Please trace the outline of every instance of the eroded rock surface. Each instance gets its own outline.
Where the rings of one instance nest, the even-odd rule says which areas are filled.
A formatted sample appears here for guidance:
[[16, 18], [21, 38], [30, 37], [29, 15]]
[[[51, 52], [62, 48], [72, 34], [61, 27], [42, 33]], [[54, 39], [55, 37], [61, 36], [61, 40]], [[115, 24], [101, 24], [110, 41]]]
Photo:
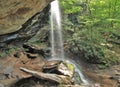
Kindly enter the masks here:
[[[85, 75], [91, 79], [89, 80], [95, 81], [92, 83], [90, 83], [90, 85], [91, 86], [82, 84], [81, 86], [82, 82], [74, 82], [77, 80], [73, 80], [72, 77], [75, 77], [74, 74], [74, 66], [64, 61], [58, 60], [47, 60], [43, 58], [40, 58], [43, 56], [38, 56], [36, 52], [31, 53], [28, 51], [26, 51], [26, 47], [24, 50], [20, 50], [9, 56], [5, 58], [1, 59], [0, 64], [0, 84], [6, 87], [53, 87], [59, 87], [58, 85], [61, 85], [62, 82], [62, 87], [118, 87], [118, 85], [117, 80], [119, 83], [119, 69], [120, 68], [116, 67], [116, 74], [114, 77], [113, 75], [99, 74], [88, 71], [85, 72]], [[41, 48], [35, 46], [27, 45], [27, 48], [35, 50], [39, 50]], [[13, 84], [12, 85], [12, 86], [9, 85]], [[28, 55], [29, 53], [29, 57]], [[75, 76], [77, 77], [79, 76]], [[115, 77], [116, 76], [118, 77]]]
[[1, 7], [0, 12], [0, 35], [3, 34], [9, 33], [19, 30], [25, 22], [29, 19], [34, 15], [39, 12], [43, 10], [52, 0], [12, 0], [6, 1], [8, 0], [0, 0], [0, 9]]
[[[12, 84], [12, 87], [22, 87], [22, 85], [25, 85], [26, 87], [32, 85], [42, 85], [42, 87], [48, 87], [51, 85], [55, 87], [60, 84], [72, 85], [73, 83], [72, 76], [71, 76], [74, 72], [74, 68], [73, 70], [69, 69], [69, 64], [66, 63], [62, 61], [56, 60], [54, 60], [48, 61], [38, 56], [32, 58], [27, 55], [28, 54], [28, 52], [26, 51], [18, 51], [5, 58], [0, 61], [0, 70], [1, 68], [0, 75], [0, 82], [3, 86], [4, 85], [8, 87], [11, 87]], [[30, 82], [35, 84], [26, 84], [26, 80], [28, 81], [29, 78]], [[29, 54], [31, 55], [35, 55], [33, 53], [29, 53]], [[44, 72], [45, 69], [50, 69], [45, 71], [47, 72]], [[38, 81], [40, 81], [40, 84], [37, 84]], [[45, 86], [46, 84], [49, 85], [49, 86]], [[58, 72], [60, 73], [56, 73], [56, 71]], [[50, 72], [51, 70], [52, 72], [52, 73]], [[67, 71], [67, 75], [66, 73]], [[60, 71], [61, 70], [63, 71]], [[35, 80], [36, 79], [38, 80]]]
[[[98, 83], [101, 85], [99, 86], [97, 87], [118, 87], [117, 79], [116, 81], [113, 76], [105, 73], [100, 73], [100, 74], [93, 72], [85, 72], [85, 74], [93, 81], [97, 83], [93, 84], [93, 86], [96, 85]], [[95, 87], [96, 87], [97, 86], [95, 86]]]

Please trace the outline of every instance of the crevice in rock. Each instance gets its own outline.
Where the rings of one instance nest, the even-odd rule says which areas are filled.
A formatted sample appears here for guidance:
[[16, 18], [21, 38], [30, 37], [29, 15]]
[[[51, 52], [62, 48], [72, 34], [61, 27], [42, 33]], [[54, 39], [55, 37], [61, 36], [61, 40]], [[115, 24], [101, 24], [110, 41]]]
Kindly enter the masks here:
[[36, 35], [37, 32], [44, 26], [48, 24], [49, 17], [49, 13], [50, 5], [49, 5], [42, 10], [42, 11], [37, 13], [22, 25], [22, 28], [17, 31], [12, 33], [8, 33], [6, 34], [0, 35], [0, 48], [6, 48], [10, 46], [8, 45], [18, 45], [22, 44], [27, 41], [35, 35]]

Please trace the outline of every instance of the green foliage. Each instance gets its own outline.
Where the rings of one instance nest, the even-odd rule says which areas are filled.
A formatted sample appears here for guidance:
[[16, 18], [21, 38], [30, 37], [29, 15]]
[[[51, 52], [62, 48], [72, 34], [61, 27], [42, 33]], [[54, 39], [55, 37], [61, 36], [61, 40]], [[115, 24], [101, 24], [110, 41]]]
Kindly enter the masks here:
[[72, 40], [68, 40], [70, 41], [67, 43], [69, 43], [71, 47], [70, 46], [71, 52], [80, 54], [81, 52], [83, 54], [86, 61], [94, 63], [102, 63], [101, 58], [105, 57], [104, 56], [104, 49], [106, 48], [102, 47], [101, 47], [96, 44], [95, 43], [88, 40], [83, 40], [85, 39], [77, 41], [76, 39]]
[[[63, 10], [64, 14], [63, 27], [65, 30], [67, 34], [66, 35], [65, 40], [70, 46], [70, 50], [75, 53], [80, 53], [81, 51], [87, 61], [97, 62], [103, 64], [105, 65], [103, 66], [109, 66], [113, 64], [118, 64], [119, 58], [120, 56], [115, 56], [119, 54], [120, 54], [120, 49], [118, 53], [117, 54], [115, 49], [115, 45], [112, 45], [112, 47], [110, 47], [107, 45], [112, 43], [108, 42], [110, 40], [119, 42], [120, 38], [120, 4], [119, 0], [61, 0], [61, 6]], [[116, 52], [112, 55], [111, 51], [115, 51]], [[76, 19], [73, 19], [73, 17], [76, 17]], [[74, 20], [74, 24], [73, 22]], [[118, 43], [117, 45], [119, 45]]]
[[75, 6], [78, 4], [79, 0], [61, 0], [61, 3], [60, 3], [62, 7], [63, 8], [65, 13], [67, 14], [79, 12], [82, 8], [79, 6]]
[[0, 51], [0, 55], [1, 59], [3, 57], [5, 57], [13, 53], [14, 51], [15, 53], [15, 48], [9, 48], [6, 50], [2, 50]]
[[6, 53], [4, 52], [0, 52], [0, 58], [3, 57], [7, 56], [6, 55]]

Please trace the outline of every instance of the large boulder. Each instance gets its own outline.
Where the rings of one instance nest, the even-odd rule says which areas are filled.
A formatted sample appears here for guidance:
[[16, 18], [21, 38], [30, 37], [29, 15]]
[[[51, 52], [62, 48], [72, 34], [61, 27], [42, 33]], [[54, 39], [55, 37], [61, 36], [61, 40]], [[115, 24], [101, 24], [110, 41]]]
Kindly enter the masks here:
[[9, 33], [19, 30], [25, 22], [38, 12], [42, 11], [51, 1], [54, 1], [52, 0], [8, 0], [10, 1], [6, 0], [0, 0], [0, 9], [1, 7], [0, 12], [0, 35], [3, 34]]
[[[52, 0], [24, 0], [26, 1], [22, 0], [23, 1], [18, 0], [14, 2], [11, 2], [15, 0], [11, 0], [5, 3], [7, 3], [9, 2], [4, 9], [6, 8], [7, 9], [5, 13], [6, 13], [7, 16], [5, 16], [3, 15], [4, 11], [3, 10], [3, 14], [0, 10], [0, 16], [3, 16], [1, 17], [0, 18], [0, 47], [1, 49], [5, 48], [3, 49], [10, 47], [11, 45], [15, 46], [13, 45], [20, 45], [24, 43], [25, 42], [26, 42], [34, 36], [36, 35], [36, 33], [42, 29], [42, 27], [46, 26], [48, 24], [49, 16], [50, 5], [49, 5], [51, 1], [54, 1]], [[0, 7], [2, 3], [4, 4], [6, 0], [0, 0]], [[10, 5], [12, 4], [16, 3], [17, 1], [17, 4], [13, 6]], [[12, 6], [10, 7], [8, 6]], [[1, 8], [3, 8], [2, 6]], [[11, 10], [9, 9], [11, 8]]]
[[53, 60], [51, 61], [47, 61], [44, 66], [43, 68], [43, 72], [48, 72], [46, 73], [50, 72], [48, 73], [54, 73], [62, 75], [67, 76], [72, 78], [74, 74], [75, 68], [74, 70], [74, 65], [70, 63], [64, 62], [66, 61], [57, 60]]

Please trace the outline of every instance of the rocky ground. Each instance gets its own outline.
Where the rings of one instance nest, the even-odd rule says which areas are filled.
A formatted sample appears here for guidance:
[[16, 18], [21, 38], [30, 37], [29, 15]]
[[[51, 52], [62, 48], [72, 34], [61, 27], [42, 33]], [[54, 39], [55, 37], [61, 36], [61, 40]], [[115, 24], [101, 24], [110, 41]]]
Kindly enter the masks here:
[[4, 58], [1, 59], [0, 64], [0, 70], [1, 68], [0, 75], [0, 87], [57, 87], [59, 85], [65, 85], [65, 87], [67, 87], [67, 85], [72, 86], [72, 85], [76, 86], [78, 85], [74, 85], [74, 81], [72, 79], [74, 72], [74, 67], [70, 64], [63, 62], [65, 61], [57, 60], [53, 60], [49, 61], [45, 59], [45, 57], [49, 51], [45, 49], [44, 50], [41, 48], [37, 46], [33, 46], [24, 44], [23, 46], [24, 50], [19, 50], [12, 53], [8, 56]]
[[111, 66], [112, 67], [101, 68], [97, 66], [99, 65], [87, 63], [86, 62], [81, 60], [80, 58], [82, 57], [80, 55], [79, 57], [75, 55], [70, 55], [67, 57], [71, 57], [73, 61], [74, 59], [76, 63], [80, 66], [81, 66], [81, 71], [82, 69], [83, 73], [85, 76], [89, 81], [92, 86], [89, 87], [120, 87], [120, 64]]
[[85, 73], [86, 77], [87, 77], [92, 81], [94, 82], [92, 83], [97, 83], [101, 85], [101, 87], [120, 87], [120, 65], [116, 65], [103, 69], [98, 68], [95, 64], [84, 64], [83, 62], [84, 67], [83, 68], [83, 72]]
[[[74, 74], [74, 68], [71, 64], [67, 64], [62, 61], [54, 60], [48, 61], [48, 60], [44, 58], [49, 55], [49, 49], [43, 49], [37, 46], [33, 46], [25, 44], [23, 46], [24, 49], [13, 52], [13, 53], [6, 57], [1, 59], [0, 64], [0, 87], [60, 87], [58, 86], [63, 87], [119, 87], [120, 85], [120, 65], [117, 65], [112, 67], [108, 69], [100, 70], [91, 65], [86, 64], [88, 65], [82, 64], [86, 66], [82, 69], [86, 79], [87, 77], [90, 83], [89, 85], [85, 85], [80, 82], [80, 84], [75, 84], [75, 83], [72, 79], [72, 78]], [[81, 62], [77, 62], [78, 64]]]

